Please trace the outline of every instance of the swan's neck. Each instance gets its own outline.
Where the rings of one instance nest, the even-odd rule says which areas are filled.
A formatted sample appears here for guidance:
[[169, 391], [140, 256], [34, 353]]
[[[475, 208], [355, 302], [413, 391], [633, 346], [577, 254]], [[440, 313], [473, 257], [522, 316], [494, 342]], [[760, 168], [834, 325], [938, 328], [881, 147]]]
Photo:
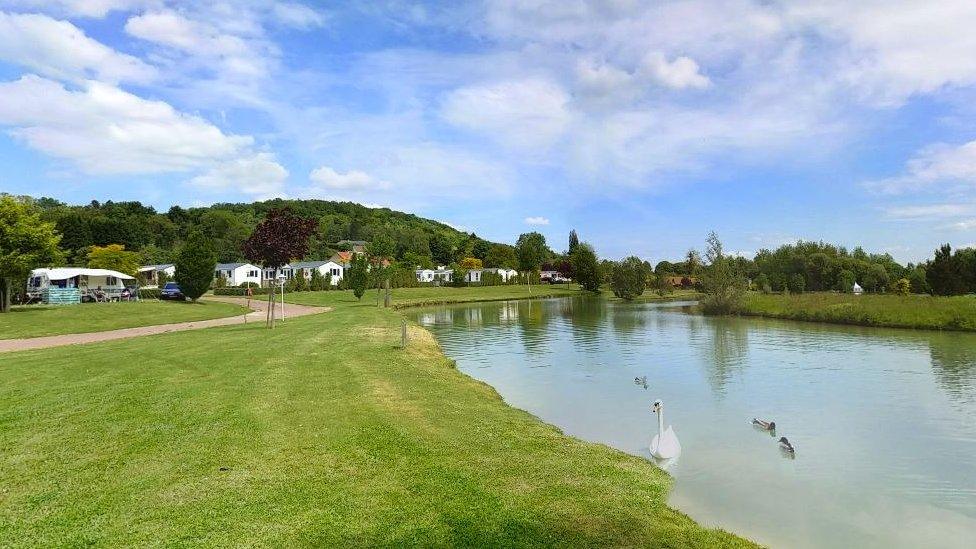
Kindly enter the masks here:
[[662, 408], [658, 410], [658, 417], [659, 435], [663, 436], [664, 429], [663, 410], [663, 406]]

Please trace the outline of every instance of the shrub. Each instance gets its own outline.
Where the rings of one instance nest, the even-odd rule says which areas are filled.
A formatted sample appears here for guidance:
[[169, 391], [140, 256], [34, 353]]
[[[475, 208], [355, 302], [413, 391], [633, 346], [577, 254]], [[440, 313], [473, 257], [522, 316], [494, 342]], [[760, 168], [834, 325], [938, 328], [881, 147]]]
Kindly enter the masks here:
[[791, 276], [789, 286], [790, 291], [796, 293], [803, 293], [805, 290], [805, 279], [803, 275], [799, 273], [796, 273]]
[[160, 288], [139, 288], [138, 293], [139, 299], [159, 299], [160, 295]]
[[893, 289], [894, 293], [905, 296], [909, 295], [911, 292], [911, 285], [910, 281], [906, 278], [901, 278], [896, 281]]
[[627, 300], [631, 300], [643, 294], [646, 287], [647, 271], [643, 262], [637, 257], [631, 256], [616, 264], [613, 269], [610, 283], [611, 289], [616, 297]]

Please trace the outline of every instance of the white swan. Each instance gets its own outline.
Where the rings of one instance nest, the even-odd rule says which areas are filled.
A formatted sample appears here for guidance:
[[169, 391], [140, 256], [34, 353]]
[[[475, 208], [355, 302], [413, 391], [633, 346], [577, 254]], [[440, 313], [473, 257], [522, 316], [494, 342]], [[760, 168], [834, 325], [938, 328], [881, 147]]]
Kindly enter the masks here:
[[659, 429], [658, 434], [653, 437], [650, 446], [650, 452], [655, 458], [662, 459], [668, 459], [676, 457], [681, 454], [681, 447], [677, 437], [674, 432], [673, 428], [669, 425], [665, 431], [664, 427], [663, 410], [663, 405], [662, 401], [658, 400], [653, 403], [652, 409], [658, 416], [658, 425]]

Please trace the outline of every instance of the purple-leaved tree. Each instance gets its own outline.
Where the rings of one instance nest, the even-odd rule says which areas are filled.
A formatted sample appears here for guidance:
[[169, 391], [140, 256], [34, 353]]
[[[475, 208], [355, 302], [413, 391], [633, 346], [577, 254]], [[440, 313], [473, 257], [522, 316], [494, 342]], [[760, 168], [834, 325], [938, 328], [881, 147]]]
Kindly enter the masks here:
[[[249, 261], [262, 264], [263, 268], [277, 270], [291, 261], [303, 258], [308, 252], [309, 240], [318, 228], [317, 220], [303, 218], [295, 214], [289, 208], [271, 209], [242, 246], [243, 254]], [[268, 326], [274, 328], [274, 291], [269, 291]]]

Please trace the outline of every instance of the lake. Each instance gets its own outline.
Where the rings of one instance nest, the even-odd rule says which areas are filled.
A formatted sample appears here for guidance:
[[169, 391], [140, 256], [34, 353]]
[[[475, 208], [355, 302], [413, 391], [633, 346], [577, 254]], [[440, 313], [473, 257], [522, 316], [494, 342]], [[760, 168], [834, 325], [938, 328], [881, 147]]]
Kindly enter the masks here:
[[[842, 326], [749, 318], [712, 318], [691, 314], [689, 303], [629, 304], [590, 297], [474, 304], [407, 311], [408, 315], [431, 331], [462, 372], [492, 385], [509, 404], [527, 411], [577, 437], [651, 459], [648, 445], [658, 426], [650, 407], [656, 398], [665, 402], [665, 424], [672, 424], [684, 450], [676, 462], [661, 464], [676, 478], [669, 503], [703, 524], [732, 531], [773, 547], [976, 547], [976, 335]], [[750, 426], [753, 416], [776, 421], [776, 437]], [[797, 450], [793, 460], [778, 449], [778, 437], [787, 436]], [[647, 376], [647, 387], [635, 383], [633, 378]]]

